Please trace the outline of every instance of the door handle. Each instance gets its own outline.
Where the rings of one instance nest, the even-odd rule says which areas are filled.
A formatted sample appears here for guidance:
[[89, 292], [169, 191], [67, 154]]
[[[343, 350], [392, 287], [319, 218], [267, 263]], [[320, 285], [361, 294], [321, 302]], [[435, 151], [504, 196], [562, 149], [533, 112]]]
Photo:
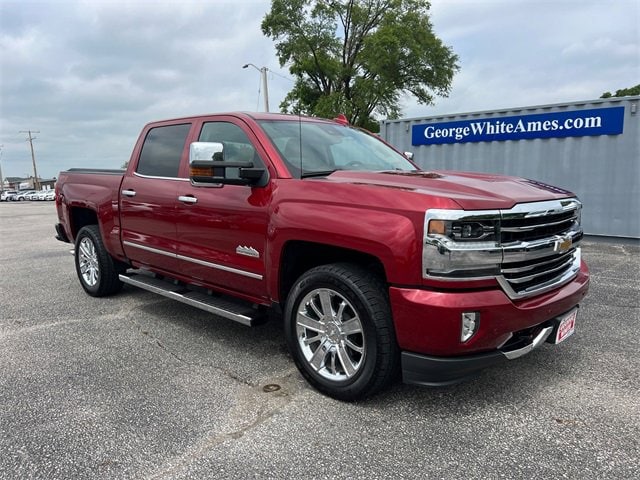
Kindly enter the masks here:
[[192, 196], [178, 196], [178, 200], [185, 203], [193, 204], [197, 203], [197, 198]]
[[136, 193], [134, 190], [123, 190], [122, 189], [121, 194], [128, 197], [133, 197], [137, 194]]

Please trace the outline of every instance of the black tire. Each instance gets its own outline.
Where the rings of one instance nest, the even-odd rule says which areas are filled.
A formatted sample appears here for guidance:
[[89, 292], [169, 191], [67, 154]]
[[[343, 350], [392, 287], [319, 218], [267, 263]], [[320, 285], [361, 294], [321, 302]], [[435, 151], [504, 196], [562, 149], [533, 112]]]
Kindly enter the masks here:
[[98, 225], [89, 225], [82, 228], [78, 233], [75, 243], [75, 263], [77, 275], [84, 290], [90, 295], [96, 297], [108, 296], [116, 293], [122, 288], [123, 284], [119, 279], [119, 274], [125, 271], [125, 266], [112, 258], [104, 246]]
[[[311, 269], [301, 276], [294, 285], [287, 299], [284, 316], [286, 340], [296, 366], [308, 382], [319, 391], [336, 399], [350, 401], [361, 399], [372, 395], [390, 384], [399, 371], [399, 353], [389, 304], [387, 287], [381, 279], [365, 269], [353, 264], [341, 263], [325, 265]], [[331, 311], [331, 319], [323, 316], [326, 309]]]

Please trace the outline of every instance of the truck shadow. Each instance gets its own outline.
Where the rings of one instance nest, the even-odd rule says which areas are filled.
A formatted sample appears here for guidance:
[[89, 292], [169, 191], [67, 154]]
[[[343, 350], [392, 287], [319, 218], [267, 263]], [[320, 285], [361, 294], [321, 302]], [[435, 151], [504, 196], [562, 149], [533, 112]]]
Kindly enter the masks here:
[[[280, 375], [295, 368], [285, 343], [283, 326], [281, 317], [275, 316], [265, 323], [251, 328], [189, 306], [132, 288], [122, 292], [129, 296], [148, 296], [149, 302], [138, 305], [131, 314], [139, 329], [152, 335], [178, 357], [195, 366], [226, 365], [232, 375], [252, 385], [256, 385], [269, 375]], [[488, 369], [474, 377], [455, 385], [440, 387], [415, 386], [402, 384], [400, 377], [387, 389], [368, 399], [351, 404], [364, 409], [397, 408], [401, 406], [433, 415], [447, 415], [472, 416], [480, 410], [502, 406], [512, 409], [531, 403], [541, 390], [563, 383], [568, 372], [556, 367], [549, 368], [550, 361], [562, 366], [563, 360], [556, 358], [559, 354], [544, 347], [517, 361]], [[565, 364], [572, 364], [568, 358]], [[294, 376], [300, 376], [296, 371]], [[571, 356], [571, 352], [564, 353]]]

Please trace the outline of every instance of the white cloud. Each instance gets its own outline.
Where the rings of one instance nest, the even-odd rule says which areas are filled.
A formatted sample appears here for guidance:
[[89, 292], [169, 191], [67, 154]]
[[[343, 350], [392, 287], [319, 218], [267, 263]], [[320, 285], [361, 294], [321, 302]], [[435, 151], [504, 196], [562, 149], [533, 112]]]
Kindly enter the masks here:
[[[249, 62], [275, 70], [269, 77], [270, 105], [275, 110], [292, 84], [277, 74], [288, 76], [288, 71], [279, 69], [272, 41], [263, 36], [259, 26], [270, 5], [270, 0], [237, 1], [165, 0], [87, 0], [83, 1], [3, 0], [0, 4], [0, 144], [4, 144], [1, 164], [4, 176], [20, 176], [31, 172], [30, 152], [22, 129], [40, 130], [34, 143], [40, 175], [56, 177], [59, 170], [77, 166], [117, 168], [128, 158], [141, 126], [153, 120], [206, 112], [261, 109], [258, 71], [240, 68]], [[435, 32], [460, 56], [461, 70], [455, 78], [450, 98], [438, 99], [435, 107], [421, 106], [406, 98], [406, 116], [421, 116], [587, 99], [638, 83], [639, 8], [637, 0], [567, 0], [563, 1], [497, 0], [480, 2], [469, 0], [432, 0], [432, 16]]]
[[456, 78], [449, 98], [437, 100], [435, 107], [411, 106], [406, 111], [411, 116], [423, 116], [446, 113], [454, 113], [591, 99], [599, 97], [602, 92], [636, 85], [640, 78], [639, 60], [640, 56], [640, 4], [634, 0], [587, 0], [539, 1], [523, 0], [479, 2], [468, 0], [433, 0], [432, 5], [433, 21], [436, 32], [460, 56], [462, 69]]
[[[44, 176], [56, 176], [59, 170], [77, 166], [118, 167], [127, 159], [141, 127], [150, 120], [217, 111], [254, 110], [257, 104], [258, 73], [241, 69], [246, 61], [278, 69], [271, 41], [263, 37], [259, 25], [270, 4], [267, 0], [238, 2], [166, 1], [125, 2], [108, 0], [76, 2], [5, 2], [2, 6], [2, 34], [0, 38], [2, 79], [1, 98], [0, 143], [4, 144], [2, 163], [4, 176], [20, 176], [31, 172], [30, 153], [19, 130], [31, 129], [40, 131], [34, 143], [39, 173]], [[271, 102], [276, 107], [289, 87], [276, 77], [270, 86]]]

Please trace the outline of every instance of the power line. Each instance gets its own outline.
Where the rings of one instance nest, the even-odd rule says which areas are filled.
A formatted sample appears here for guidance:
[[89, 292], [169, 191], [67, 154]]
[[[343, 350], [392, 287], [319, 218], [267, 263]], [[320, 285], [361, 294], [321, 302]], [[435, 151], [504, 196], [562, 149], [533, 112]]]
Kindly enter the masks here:
[[296, 83], [294, 82], [296, 81], [291, 78], [284, 75], [278, 73], [270, 69], [269, 68], [269, 72], [272, 74], [282, 78], [289, 81], [293, 83]]
[[259, 106], [260, 102], [261, 92], [262, 78], [260, 78], [259, 81], [257, 93], [258, 93], [257, 100], [256, 108], [255, 110], [256, 112], [259, 111]]

